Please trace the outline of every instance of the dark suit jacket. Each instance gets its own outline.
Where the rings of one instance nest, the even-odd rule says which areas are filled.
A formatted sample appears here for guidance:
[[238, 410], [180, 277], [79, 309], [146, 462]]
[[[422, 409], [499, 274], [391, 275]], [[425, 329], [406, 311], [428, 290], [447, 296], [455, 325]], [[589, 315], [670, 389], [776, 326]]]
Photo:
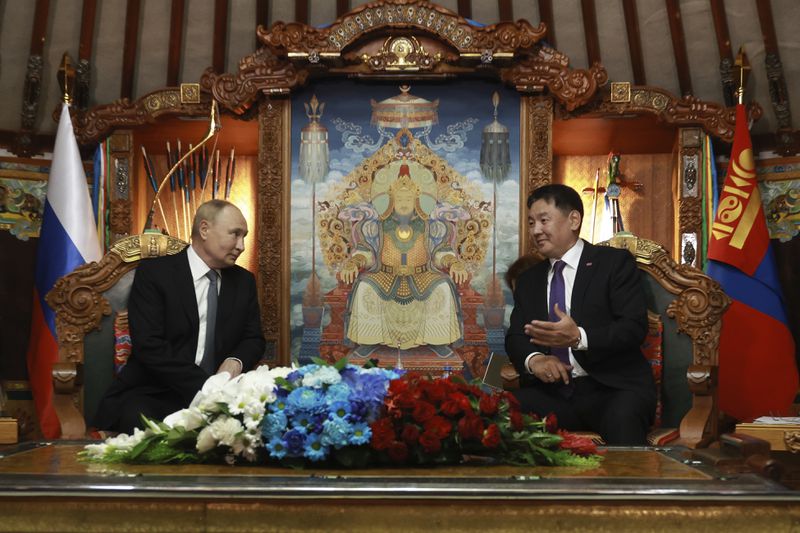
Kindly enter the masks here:
[[[647, 333], [647, 319], [645, 294], [633, 256], [626, 250], [596, 246], [585, 241], [572, 292], [570, 314], [576, 323], [586, 331], [589, 349], [584, 351], [573, 351], [574, 358], [590, 376], [607, 386], [640, 392], [646, 400], [654, 400], [655, 391], [651, 370], [639, 349]], [[532, 320], [548, 321], [547, 294], [547, 276], [551, 262], [545, 260], [520, 275], [517, 281], [514, 296], [515, 303], [506, 337], [506, 350], [517, 371], [526, 378], [521, 381], [532, 387], [542, 383], [525, 370], [524, 361], [529, 354], [535, 351], [549, 353], [550, 347], [533, 345], [522, 328]]]
[[[95, 423], [98, 428], [112, 427], [120, 407], [133, 390], [138, 394], [153, 394], [174, 393], [175, 400], [187, 406], [209, 376], [204, 370], [195, 364], [199, 326], [199, 318], [193, 281], [187, 255], [185, 250], [178, 254], [142, 261], [136, 271], [130, 295], [128, 308], [132, 347], [131, 356], [101, 402]], [[228, 357], [237, 357], [243, 362], [243, 371], [251, 370], [263, 354], [265, 345], [261, 329], [260, 316], [254, 276], [237, 265], [222, 270], [215, 336], [215, 362], [217, 367]]]

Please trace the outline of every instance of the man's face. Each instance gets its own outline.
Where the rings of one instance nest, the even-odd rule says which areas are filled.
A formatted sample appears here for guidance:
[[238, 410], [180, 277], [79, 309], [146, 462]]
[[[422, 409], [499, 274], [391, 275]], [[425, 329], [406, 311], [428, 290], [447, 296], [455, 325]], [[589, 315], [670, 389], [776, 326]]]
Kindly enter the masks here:
[[238, 258], [245, 248], [244, 239], [248, 232], [247, 223], [238, 208], [228, 206], [222, 209], [213, 221], [202, 220], [200, 226], [200, 245], [205, 253], [204, 258], [210, 267], [218, 269], [233, 266]]
[[534, 241], [539, 252], [547, 258], [560, 259], [574, 244], [577, 240], [581, 221], [581, 216], [576, 210], [566, 213], [556, 207], [554, 202], [549, 202], [541, 199], [534, 202], [529, 210], [528, 222], [531, 239]]
[[405, 190], [400, 190], [395, 193], [394, 198], [394, 208], [397, 214], [404, 216], [412, 214], [415, 208], [415, 196], [413, 192]]

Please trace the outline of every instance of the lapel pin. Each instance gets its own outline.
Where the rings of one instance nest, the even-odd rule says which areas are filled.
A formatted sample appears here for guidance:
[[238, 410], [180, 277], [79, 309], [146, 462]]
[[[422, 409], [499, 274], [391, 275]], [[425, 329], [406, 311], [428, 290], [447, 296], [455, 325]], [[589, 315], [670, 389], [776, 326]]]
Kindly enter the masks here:
[[588, 267], [589, 267], [593, 265], [593, 263], [592, 262], [588, 262], [584, 265]]

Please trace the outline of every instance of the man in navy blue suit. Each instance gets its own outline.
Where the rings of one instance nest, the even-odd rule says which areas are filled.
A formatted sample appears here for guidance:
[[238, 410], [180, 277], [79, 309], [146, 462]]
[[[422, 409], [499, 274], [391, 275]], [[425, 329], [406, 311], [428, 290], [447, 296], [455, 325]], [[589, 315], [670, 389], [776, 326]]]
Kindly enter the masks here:
[[221, 200], [212, 200], [201, 205], [194, 216], [191, 245], [178, 254], [142, 261], [136, 271], [129, 299], [128, 312], [132, 343], [132, 355], [101, 401], [93, 424], [99, 429], [131, 433], [134, 427], [141, 426], [141, 414], [156, 421], [188, 405], [210, 375], [224, 371], [234, 376], [253, 367], [264, 353], [265, 343], [262, 332], [254, 275], [234, 263], [244, 250], [247, 223], [239, 209], [231, 203]]
[[539, 252], [547, 259], [519, 276], [514, 293], [514, 306], [506, 339], [506, 351], [520, 375], [520, 387], [515, 393], [524, 410], [543, 415], [555, 413], [560, 427], [570, 430], [590, 430], [599, 433], [609, 445], [640, 445], [645, 443], [647, 432], [653, 420], [656, 401], [655, 387], [650, 368], [639, 349], [647, 332], [646, 300], [635, 260], [628, 251], [590, 244], [579, 237], [583, 216], [583, 205], [577, 191], [565, 185], [551, 184], [536, 189], [527, 200], [529, 232]]

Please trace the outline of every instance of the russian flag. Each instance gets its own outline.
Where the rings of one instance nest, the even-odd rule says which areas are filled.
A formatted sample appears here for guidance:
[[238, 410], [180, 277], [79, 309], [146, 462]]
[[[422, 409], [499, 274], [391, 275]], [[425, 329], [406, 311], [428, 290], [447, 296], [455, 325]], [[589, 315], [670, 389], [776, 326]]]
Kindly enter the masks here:
[[742, 421], [768, 415], [787, 415], [798, 390], [798, 375], [795, 357], [795, 343], [789, 328], [756, 176], [754, 159], [744, 106], [739, 104], [736, 111], [736, 129], [728, 172], [719, 196], [716, 217], [710, 229], [708, 274], [719, 282], [733, 302], [723, 317], [719, 351], [719, 401], [722, 411]]
[[53, 364], [58, 358], [54, 312], [45, 301], [45, 297], [59, 278], [71, 272], [78, 266], [102, 258], [86, 178], [72, 124], [67, 103], [62, 108], [50, 172], [40, 236], [37, 251], [31, 332], [27, 356], [28, 373], [35, 406], [44, 438], [52, 439], [60, 436], [60, 426], [52, 404], [53, 389], [51, 373]]

